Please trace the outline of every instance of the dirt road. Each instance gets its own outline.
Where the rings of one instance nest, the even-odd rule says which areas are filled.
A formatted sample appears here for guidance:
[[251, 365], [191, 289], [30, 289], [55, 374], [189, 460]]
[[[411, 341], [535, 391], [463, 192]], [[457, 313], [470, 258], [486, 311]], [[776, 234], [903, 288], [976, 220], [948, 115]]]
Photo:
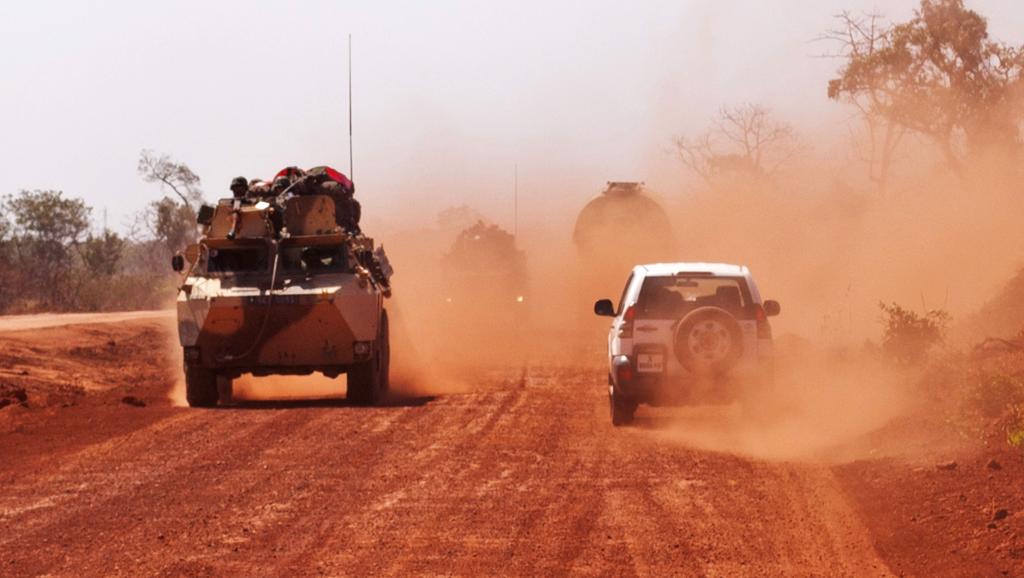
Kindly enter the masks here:
[[52, 313], [17, 315], [0, 315], [0, 332], [20, 331], [72, 325], [109, 323], [123, 323], [127, 321], [150, 319], [170, 319], [174, 314], [173, 310], [154, 310], [150, 311], [57, 314]]
[[[594, 368], [545, 366], [479, 377], [475, 392], [428, 397], [400, 397], [384, 408], [357, 408], [343, 402], [242, 402], [237, 407], [202, 411], [175, 407], [163, 399], [170, 380], [122, 381], [112, 389], [58, 410], [47, 419], [26, 420], [0, 439], [0, 576], [266, 575], [271, 576], [337, 575], [846, 576], [891, 576], [859, 514], [828, 465], [765, 462], [691, 449], [660, 436], [658, 414], [639, 415], [637, 427], [613, 430], [608, 422], [601, 376]], [[145, 408], [120, 403], [126, 391], [145, 401]], [[153, 321], [122, 324], [147, 336]]]

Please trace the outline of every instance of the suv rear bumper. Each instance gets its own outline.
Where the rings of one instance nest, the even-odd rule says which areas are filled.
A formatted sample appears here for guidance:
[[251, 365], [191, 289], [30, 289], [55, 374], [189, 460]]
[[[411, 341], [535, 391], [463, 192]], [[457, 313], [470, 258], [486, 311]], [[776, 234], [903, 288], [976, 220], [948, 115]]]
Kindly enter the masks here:
[[[757, 363], [720, 376], [697, 376], [692, 374], [638, 373], [634, 362], [627, 357], [620, 355], [612, 359], [611, 386], [615, 388], [615, 393], [623, 398], [653, 405], [682, 405], [700, 403], [727, 403], [735, 399], [740, 388], [771, 376], [771, 358], [762, 359]], [[629, 371], [622, 371], [625, 366]]]

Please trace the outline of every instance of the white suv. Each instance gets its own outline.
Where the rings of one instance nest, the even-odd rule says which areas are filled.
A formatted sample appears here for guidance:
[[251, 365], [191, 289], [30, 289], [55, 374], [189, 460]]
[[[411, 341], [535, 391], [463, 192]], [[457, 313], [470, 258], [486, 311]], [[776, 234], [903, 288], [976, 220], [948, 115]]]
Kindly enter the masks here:
[[774, 301], [763, 301], [747, 267], [728, 264], [698, 263], [660, 263], [636, 266], [626, 284], [617, 308], [609, 298], [597, 301], [594, 307], [596, 315], [614, 317], [608, 339], [610, 405], [612, 421], [615, 426], [631, 423], [638, 404], [691, 403], [732, 399], [737, 386], [743, 383], [761, 383], [772, 376], [772, 337], [768, 317], [780, 314], [780, 305]]

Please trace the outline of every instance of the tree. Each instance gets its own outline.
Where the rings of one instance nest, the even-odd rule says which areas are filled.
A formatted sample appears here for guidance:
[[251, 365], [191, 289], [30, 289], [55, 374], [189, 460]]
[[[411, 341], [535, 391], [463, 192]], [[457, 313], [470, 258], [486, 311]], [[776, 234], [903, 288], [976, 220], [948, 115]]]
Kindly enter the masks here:
[[152, 151], [144, 149], [140, 153], [137, 169], [139, 173], [146, 182], [158, 183], [169, 188], [181, 201], [183, 205], [195, 211], [202, 202], [203, 196], [199, 177], [184, 163], [174, 161], [166, 154], [158, 155]]
[[179, 204], [174, 199], [165, 196], [161, 200], [150, 203], [145, 212], [145, 222], [152, 235], [171, 253], [177, 252], [196, 239], [196, 215], [190, 207]]
[[108, 276], [113, 276], [119, 272], [121, 263], [126, 247], [126, 241], [117, 234], [109, 230], [105, 230], [101, 236], [89, 236], [83, 244], [80, 253], [87, 272]]
[[741, 176], [756, 179], [772, 177], [797, 151], [797, 140], [795, 131], [790, 124], [775, 119], [767, 108], [749, 104], [732, 108], [722, 108], [710, 127], [704, 132], [692, 139], [680, 136], [676, 141], [676, 150], [683, 164], [709, 183], [722, 176]]
[[138, 171], [145, 181], [158, 183], [170, 189], [180, 200], [180, 204], [168, 195], [150, 204], [144, 213], [143, 219], [151, 234], [172, 254], [196, 239], [196, 215], [203, 200], [203, 195], [200, 185], [200, 178], [184, 163], [174, 161], [167, 155], [158, 155], [148, 150], [141, 150], [138, 166]]
[[[858, 19], [840, 15], [846, 29], [827, 34], [841, 43], [840, 54], [846, 61], [828, 87], [829, 98], [855, 103], [870, 117], [884, 119], [893, 126], [924, 135], [937, 145], [950, 167], [957, 171], [970, 153], [993, 149], [1016, 150], [1019, 143], [1018, 125], [1024, 61], [1022, 49], [994, 41], [989, 38], [986, 20], [976, 12], [966, 9], [962, 0], [923, 0], [912, 20], [891, 26], [882, 26], [877, 16]], [[892, 147], [899, 137], [889, 135], [885, 145]]]
[[[886, 115], [880, 103], [885, 97], [881, 86], [871, 83], [864, 86], [863, 90], [855, 92], [834, 93], [835, 84], [830, 84], [830, 98], [843, 100], [855, 108], [863, 125], [863, 135], [855, 135], [855, 141], [861, 154], [861, 159], [868, 165], [868, 177], [883, 195], [888, 189], [894, 157], [907, 132], [907, 128]], [[835, 17], [840, 21], [840, 27], [827, 32], [824, 38], [839, 45], [839, 51], [832, 55], [851, 60], [867, 60], [875, 57], [877, 52], [884, 44], [884, 40], [890, 31], [880, 14], [872, 13], [857, 17], [847, 11]]]
[[13, 253], [13, 247], [9, 238], [11, 226], [5, 215], [0, 215], [0, 312], [5, 311], [11, 300], [12, 294], [12, 286], [16, 277], [12, 259]]
[[12, 216], [14, 225], [12, 233], [14, 262], [19, 274], [30, 285], [21, 287], [22, 291], [31, 290], [33, 294], [41, 294], [52, 305], [63, 305], [66, 297], [67, 283], [74, 265], [75, 249], [89, 228], [89, 217], [91, 210], [82, 199], [64, 198], [62, 191], [36, 190], [32, 191], [21, 191], [18, 195], [6, 197], [3, 204], [4, 213]]

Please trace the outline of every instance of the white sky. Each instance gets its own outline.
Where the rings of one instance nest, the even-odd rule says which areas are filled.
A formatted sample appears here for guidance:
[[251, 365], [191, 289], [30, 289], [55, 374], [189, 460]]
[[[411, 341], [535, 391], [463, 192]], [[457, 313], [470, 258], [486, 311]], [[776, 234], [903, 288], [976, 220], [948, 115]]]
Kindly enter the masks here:
[[[447, 205], [467, 203], [508, 225], [513, 165], [519, 163], [522, 218], [540, 224], [552, 213], [578, 207], [608, 180], [641, 180], [666, 193], [676, 191], [682, 170], [667, 151], [674, 136], [702, 128], [720, 105], [758, 101], [810, 134], [845, 117], [841, 107], [825, 99], [825, 87], [838, 62], [814, 57], [828, 48], [813, 42], [839, 10], [878, 10], [899, 21], [908, 17], [917, 2], [844, 0], [580, 2], [531, 1], [499, 2], [443, 1], [420, 2], [120, 1], [97, 2], [2, 0], [0, 18], [0, 194], [38, 188], [57, 188], [92, 203], [98, 221], [105, 206], [116, 229], [162, 191], [138, 178], [135, 167], [140, 149], [150, 148], [188, 163], [202, 178], [209, 199], [225, 194], [232, 176], [268, 177], [285, 165], [331, 164], [347, 172], [345, 36], [354, 34], [356, 191], [372, 221], [431, 217]], [[989, 17], [993, 37], [1018, 43], [1024, 35], [1024, 5], [1003, 0], [969, 0], [968, 5]]]

